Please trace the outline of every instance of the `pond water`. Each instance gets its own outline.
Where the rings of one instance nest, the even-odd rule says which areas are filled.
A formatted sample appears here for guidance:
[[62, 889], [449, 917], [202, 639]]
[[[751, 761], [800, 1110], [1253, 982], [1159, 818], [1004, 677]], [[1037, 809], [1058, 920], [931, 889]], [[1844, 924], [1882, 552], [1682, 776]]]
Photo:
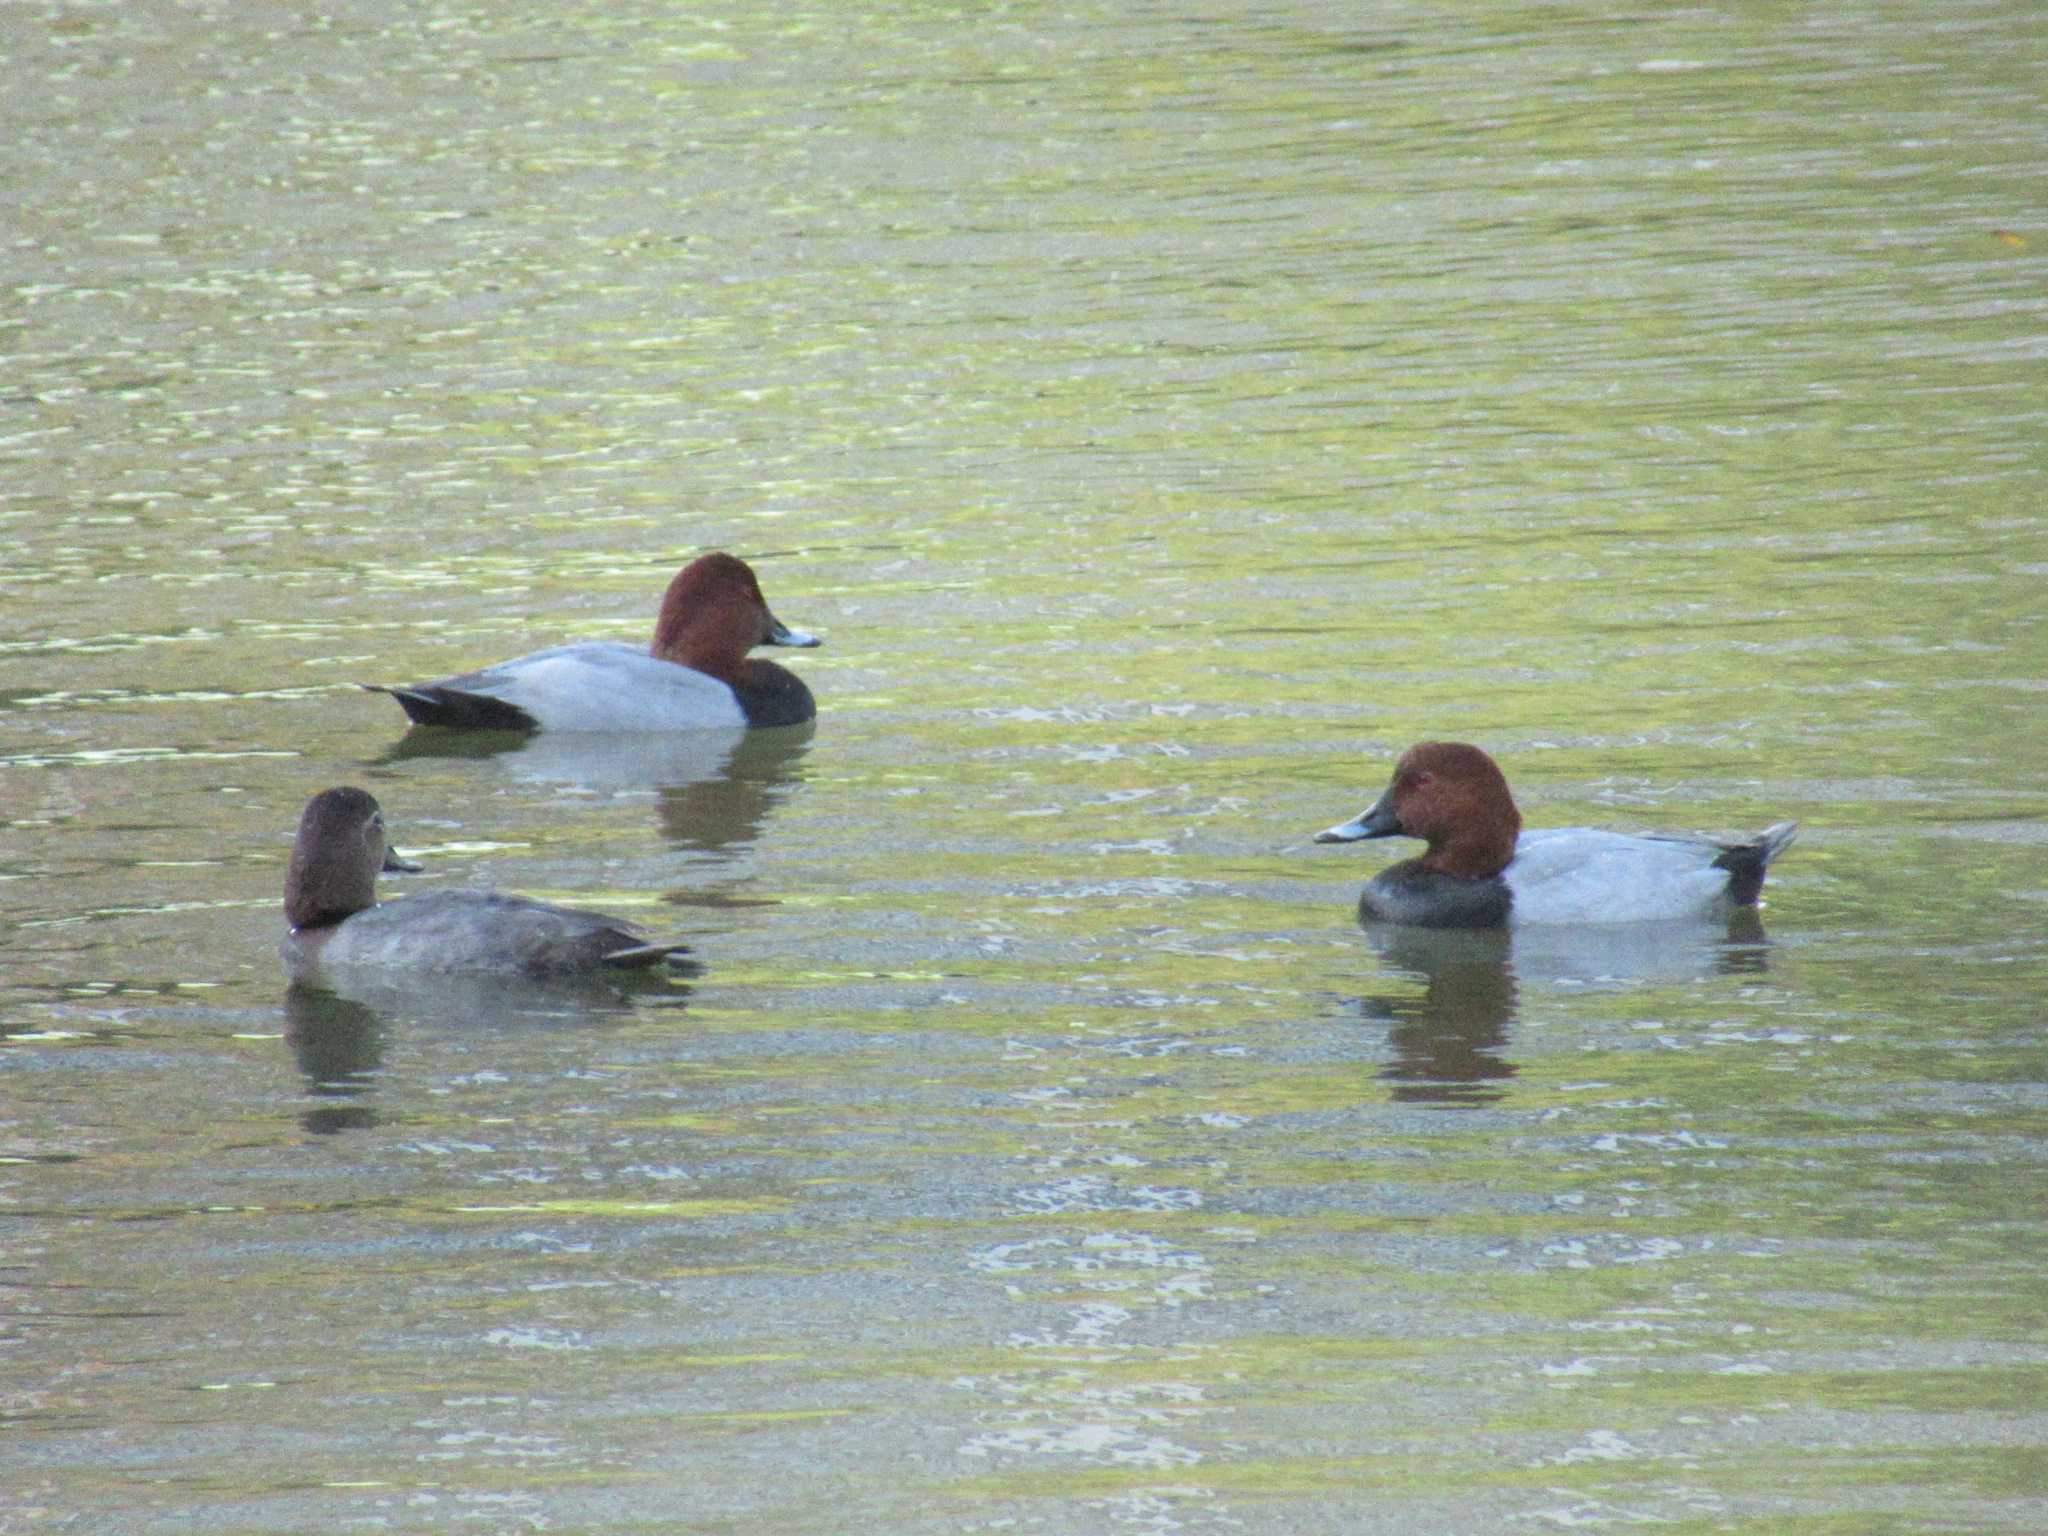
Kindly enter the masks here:
[[[200, 3], [13, 5], [0, 25], [8, 226], [0, 264], [0, 1218], [0, 1530], [1446, 1533], [1651, 1526], [1682, 1532], [2036, 1532], [2048, 1526], [2048, 1042], [2047, 226], [2048, 13], [2028, 2], [1785, 8], [1039, 5], [362, 4], [326, 14]], [[1309, 843], [1374, 796], [1406, 743], [1474, 739], [1504, 761], [1529, 822], [1741, 833], [1800, 819], [1759, 921], [1725, 931], [1430, 942], [1360, 930], [1351, 902], [1391, 848]], [[283, 857], [304, 800], [336, 782], [371, 787], [418, 874], [386, 894], [482, 883], [607, 909], [692, 939], [703, 974], [627, 997], [436, 988], [288, 993], [276, 956]], [[779, 616], [826, 639], [793, 660], [821, 700], [816, 729], [685, 743], [428, 738], [356, 683], [423, 679], [570, 637], [639, 638], [672, 571], [715, 546], [751, 559]]]

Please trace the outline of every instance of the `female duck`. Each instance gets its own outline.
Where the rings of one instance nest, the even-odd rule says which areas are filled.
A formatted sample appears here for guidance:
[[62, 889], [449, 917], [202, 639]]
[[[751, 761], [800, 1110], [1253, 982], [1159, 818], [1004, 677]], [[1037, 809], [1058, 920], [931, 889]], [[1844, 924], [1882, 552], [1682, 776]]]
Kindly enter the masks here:
[[1426, 853], [1386, 868], [1365, 887], [1358, 906], [1363, 920], [1444, 928], [1479, 928], [1515, 924], [1601, 924], [1676, 921], [1714, 917], [1757, 903], [1769, 864], [1794, 840], [1796, 822], [1778, 822], [1751, 842], [1728, 844], [1688, 836], [1631, 835], [1580, 827], [1520, 833], [1521, 820], [1501, 770], [1483, 750], [1463, 743], [1427, 742], [1413, 747], [1399, 759], [1391, 785], [1374, 805], [1355, 819], [1317, 834], [1316, 842], [1343, 842], [1400, 835], [1425, 839]]
[[752, 568], [732, 555], [714, 551], [689, 564], [672, 579], [662, 601], [651, 648], [644, 650], [619, 642], [581, 642], [546, 649], [465, 674], [419, 685], [363, 685], [393, 695], [415, 724], [521, 730], [633, 732], [800, 724], [816, 717], [813, 696], [799, 677], [774, 663], [746, 658], [755, 645], [815, 647], [819, 639], [786, 627], [769, 611]]
[[632, 928], [597, 914], [489, 891], [438, 891], [379, 906], [375, 899], [375, 877], [382, 870], [418, 870], [388, 847], [380, 807], [373, 797], [359, 788], [337, 786], [312, 798], [302, 815], [286, 874], [285, 911], [291, 929], [282, 946], [287, 968], [298, 978], [336, 969], [481, 974], [542, 979], [560, 979], [682, 962], [688, 946], [676, 941], [650, 941]]

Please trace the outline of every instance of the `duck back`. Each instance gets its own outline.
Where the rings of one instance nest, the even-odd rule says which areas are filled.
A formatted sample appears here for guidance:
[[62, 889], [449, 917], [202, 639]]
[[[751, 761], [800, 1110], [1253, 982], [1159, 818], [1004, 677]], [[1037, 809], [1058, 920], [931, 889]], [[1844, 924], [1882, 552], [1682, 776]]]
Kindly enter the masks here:
[[594, 913], [579, 911], [497, 892], [451, 891], [426, 893], [367, 909], [331, 927], [293, 931], [285, 940], [285, 958], [294, 975], [359, 968], [437, 973], [484, 972], [546, 978], [652, 966], [686, 951], [682, 943], [649, 941], [635, 930]]

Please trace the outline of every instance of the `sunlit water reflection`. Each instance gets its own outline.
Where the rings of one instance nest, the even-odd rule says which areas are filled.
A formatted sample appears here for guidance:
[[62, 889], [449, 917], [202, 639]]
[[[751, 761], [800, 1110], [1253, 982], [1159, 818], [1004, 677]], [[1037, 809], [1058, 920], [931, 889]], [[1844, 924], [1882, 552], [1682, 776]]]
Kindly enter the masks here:
[[[2041, 115], [2048, 35], [2034, 7], [1992, 3], [1806, 16], [1327, 8], [1196, 18], [1160, 8], [691, 12], [658, 7], [22, 10], [0, 34], [13, 229], [4, 266], [0, 626], [0, 1186], [11, 1221], [0, 1525], [117, 1531], [419, 1529], [1486, 1531], [1646, 1525], [1716, 1531], [2042, 1529], [2044, 717]], [[1758, 922], [1686, 934], [1367, 935], [1350, 912], [1381, 854], [1311, 847], [1422, 736], [1479, 739], [1506, 764], [1530, 822], [1732, 832], [1802, 820]], [[288, 990], [275, 958], [284, 852], [306, 797], [343, 781], [372, 787], [421, 873], [388, 892], [491, 883], [689, 933], [705, 973], [632, 996], [401, 986], [346, 996]], [[566, 638], [641, 639], [667, 576], [709, 546], [746, 554], [781, 612], [827, 640], [796, 662], [821, 701], [817, 729], [665, 743], [412, 735], [360, 682], [442, 674]]]

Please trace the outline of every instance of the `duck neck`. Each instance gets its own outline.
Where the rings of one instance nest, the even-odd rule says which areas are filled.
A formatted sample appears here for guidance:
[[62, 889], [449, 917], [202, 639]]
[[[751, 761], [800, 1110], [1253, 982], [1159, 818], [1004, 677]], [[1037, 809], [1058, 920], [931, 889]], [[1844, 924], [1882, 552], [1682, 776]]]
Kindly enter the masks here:
[[650, 650], [654, 657], [694, 669], [734, 686], [743, 679], [746, 666], [746, 654], [756, 637], [757, 626], [749, 614], [715, 606], [691, 611], [663, 611]]
[[285, 903], [286, 922], [295, 932], [332, 926], [375, 904], [374, 883], [366, 885], [347, 871], [323, 877], [316, 873], [301, 874], [288, 882]]
[[1432, 832], [1429, 838], [1427, 852], [1417, 862], [1420, 867], [1460, 879], [1488, 879], [1500, 874], [1513, 858], [1520, 825], [1519, 815], [1510, 809], [1507, 821], [1494, 820], [1486, 823], [1461, 825], [1454, 830]]

